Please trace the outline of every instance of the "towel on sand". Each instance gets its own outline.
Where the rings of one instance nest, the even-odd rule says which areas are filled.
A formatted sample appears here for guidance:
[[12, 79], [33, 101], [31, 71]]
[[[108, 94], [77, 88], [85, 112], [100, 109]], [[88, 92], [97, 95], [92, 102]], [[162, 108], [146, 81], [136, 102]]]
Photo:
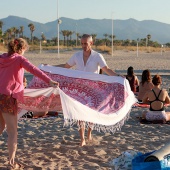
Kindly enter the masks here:
[[170, 121], [159, 120], [149, 121], [141, 117], [136, 117], [138, 118], [140, 123], [143, 124], [170, 124]]

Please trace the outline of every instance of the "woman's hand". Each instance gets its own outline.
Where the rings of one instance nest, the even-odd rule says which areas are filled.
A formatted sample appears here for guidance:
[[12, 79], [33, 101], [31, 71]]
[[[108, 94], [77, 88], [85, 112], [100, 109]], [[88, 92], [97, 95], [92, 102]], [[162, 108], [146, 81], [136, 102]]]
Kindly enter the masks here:
[[49, 82], [50, 86], [54, 87], [56, 87], [54, 88], [59, 87], [59, 83], [55, 81], [51, 80]]

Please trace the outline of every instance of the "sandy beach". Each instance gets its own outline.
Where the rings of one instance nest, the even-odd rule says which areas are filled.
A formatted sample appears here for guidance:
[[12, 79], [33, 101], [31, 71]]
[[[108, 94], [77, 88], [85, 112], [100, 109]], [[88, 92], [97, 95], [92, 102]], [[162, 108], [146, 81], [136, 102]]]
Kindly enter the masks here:
[[[110, 170], [114, 168], [108, 163], [126, 150], [132, 150], [144, 153], [159, 149], [166, 143], [170, 141], [169, 132], [170, 125], [166, 124], [141, 124], [136, 117], [140, 115], [145, 108], [134, 107], [131, 111], [129, 120], [125, 124], [120, 131], [116, 132], [115, 134], [93, 131], [93, 141], [82, 147], [78, 146], [80, 141], [79, 134], [76, 127], [67, 128], [63, 126], [63, 116], [61, 111], [57, 117], [33, 119], [25, 119], [18, 122], [18, 148], [15, 160], [20, 162], [27, 167], [24, 169], [35, 170]], [[143, 52], [139, 52], [138, 58], [136, 52], [136, 51], [125, 51], [114, 51], [114, 55], [104, 54], [103, 55], [106, 60], [109, 67], [118, 73], [122, 74], [126, 74], [126, 71], [129, 66], [133, 66], [136, 74], [140, 77], [141, 74], [144, 69], [150, 69], [152, 74], [153, 75], [157, 73], [161, 74], [163, 79], [162, 87], [169, 90], [170, 78], [170, 52], [163, 52], [162, 55], [158, 52], [149, 53]], [[42, 63], [52, 65], [56, 65], [64, 63], [71, 57], [75, 50], [71, 51], [60, 52], [60, 56], [57, 56], [57, 51], [44, 51], [40, 54], [35, 52], [27, 52], [25, 55], [31, 62], [37, 66]], [[7, 152], [7, 135], [5, 131], [0, 137], [0, 170], [6, 169], [8, 153]], [[165, 110], [170, 111], [170, 106]]]

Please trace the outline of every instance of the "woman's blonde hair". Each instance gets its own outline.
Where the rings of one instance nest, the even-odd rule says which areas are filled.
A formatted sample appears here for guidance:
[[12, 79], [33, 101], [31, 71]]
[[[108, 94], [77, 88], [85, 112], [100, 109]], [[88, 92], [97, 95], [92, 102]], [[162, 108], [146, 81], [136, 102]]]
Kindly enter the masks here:
[[17, 38], [12, 40], [8, 43], [7, 49], [8, 47], [8, 53], [11, 54], [16, 53], [21, 54], [23, 49], [26, 50], [28, 50], [29, 47], [28, 44], [25, 39], [21, 38]]

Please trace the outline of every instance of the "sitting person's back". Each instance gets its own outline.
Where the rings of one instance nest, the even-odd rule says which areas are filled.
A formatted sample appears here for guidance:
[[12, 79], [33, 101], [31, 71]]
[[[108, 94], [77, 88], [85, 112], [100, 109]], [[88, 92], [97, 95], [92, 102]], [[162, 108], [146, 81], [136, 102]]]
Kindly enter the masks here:
[[162, 82], [161, 77], [159, 75], [155, 75], [152, 81], [154, 85], [153, 89], [149, 91], [146, 93], [145, 94], [142, 101], [144, 102], [142, 103], [149, 103], [150, 107], [149, 111], [144, 111], [142, 115], [142, 117], [147, 119], [148, 120], [152, 121], [155, 120], [166, 120], [166, 121], [170, 120], [170, 114], [169, 112], [165, 112], [165, 108], [164, 105], [165, 103], [169, 104], [170, 103], [170, 99], [168, 94], [166, 90], [165, 89], [161, 89], [160, 86]]
[[165, 89], [161, 89], [157, 88], [154, 87], [151, 91], [148, 92], [149, 100], [150, 107], [150, 111], [161, 111], [165, 110], [164, 105], [167, 96], [166, 91]]
[[136, 90], [137, 92], [136, 87], [139, 86], [139, 81], [136, 75], [134, 74], [133, 67], [130, 66], [127, 71], [126, 79], [129, 81], [129, 84], [131, 88], [131, 91], [136, 92]]
[[138, 102], [139, 100], [141, 102], [146, 92], [150, 90], [154, 87], [153, 83], [151, 81], [151, 75], [149, 70], [147, 69], [148, 70], [144, 70], [142, 74], [141, 81], [139, 85]]

